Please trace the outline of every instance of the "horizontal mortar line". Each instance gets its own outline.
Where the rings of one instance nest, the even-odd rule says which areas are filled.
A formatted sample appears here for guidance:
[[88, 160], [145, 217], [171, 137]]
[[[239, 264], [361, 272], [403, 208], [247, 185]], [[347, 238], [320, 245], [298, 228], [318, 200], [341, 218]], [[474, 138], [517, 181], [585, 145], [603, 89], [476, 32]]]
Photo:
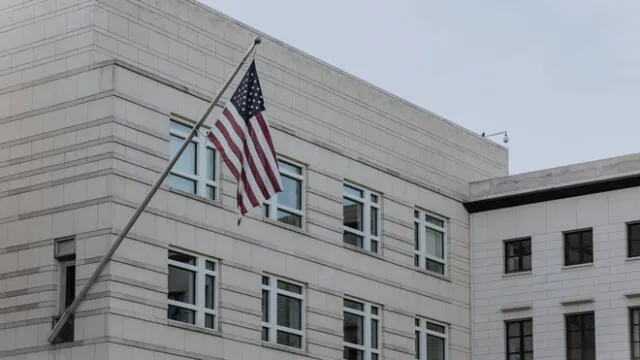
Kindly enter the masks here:
[[308, 193], [322, 198], [339, 204], [340, 207], [342, 207], [343, 198], [339, 196], [333, 194], [327, 193], [323, 191], [308, 187], [306, 190]]
[[29, 43], [20, 45], [5, 52], [7, 56], [15, 55], [29, 49], [34, 50], [40, 47], [49, 45], [54, 46], [54, 54], [47, 57], [38, 58], [30, 62], [17, 65], [13, 65], [3, 70], [0, 70], [0, 75], [5, 75], [15, 72], [22, 71], [51, 62], [65, 59], [70, 53], [88, 49], [94, 46], [95, 44], [91, 44], [76, 48], [65, 52], [55, 53], [55, 46], [58, 41], [80, 36], [88, 33], [92, 33], [94, 25], [90, 24], [66, 32]]
[[36, 274], [43, 272], [52, 272], [56, 270], [56, 265], [45, 265], [47, 266], [42, 266], [14, 271], [1, 273], [0, 276], [0, 280], [14, 278], [14, 277], [25, 276]]
[[[449, 299], [417, 289], [406, 287], [399, 283], [392, 282], [385, 279], [370, 276], [366, 273], [355, 270], [344, 269], [338, 264], [332, 264], [326, 261], [308, 256], [304, 256], [278, 248], [272, 245], [216, 227], [196, 222], [190, 219], [175, 215], [170, 213], [147, 207], [146, 211], [152, 214], [198, 227], [209, 231], [254, 245], [263, 247], [276, 252], [295, 257], [329, 267], [334, 269], [364, 278], [371, 281], [376, 281], [387, 285], [396, 288], [419, 295], [431, 298], [435, 300], [447, 303], [452, 303]], [[129, 207], [135, 208], [137, 206], [127, 200], [114, 197], [113, 201], [118, 204]], [[415, 271], [403, 265], [397, 264], [387, 259], [379, 258], [382, 260], [410, 271]], [[309, 235], [305, 235], [316, 240], [320, 239]], [[328, 243], [335, 246], [335, 243]]]
[[[166, 267], [161, 267], [128, 258], [122, 255], [115, 255], [109, 260], [111, 261], [125, 265], [135, 267], [138, 269], [143, 270], [154, 272], [163, 275], [168, 275], [168, 271]], [[103, 257], [103, 255], [77, 260], [76, 263], [78, 265], [91, 265], [99, 263]]]
[[[301, 54], [325, 67], [335, 71], [341, 75], [356, 81], [357, 83], [374, 92], [380, 93], [384, 96], [400, 101], [413, 110], [420, 113], [424, 113], [444, 122], [449, 125], [462, 131], [470, 135], [477, 135], [469, 130], [442, 117], [430, 111], [420, 107], [369, 83], [330, 64], [324, 62], [312, 56], [281, 42], [274, 38], [268, 37], [281, 45]], [[314, 79], [292, 69], [285, 68], [278, 63], [259, 55], [262, 60], [279, 69], [284, 73], [288, 72], [295, 75], [304, 82], [311, 83], [328, 92], [339, 96], [348, 101], [359, 105], [373, 112], [401, 124], [407, 124], [400, 119], [396, 118], [391, 114], [370, 106], [366, 103], [330, 86], [320, 83]], [[156, 10], [155, 13], [162, 16], [173, 18], [176, 23], [179, 23], [188, 28], [192, 28], [199, 29], [198, 33], [203, 33], [207, 34], [212, 38], [226, 45], [239, 52], [243, 52], [236, 44], [229, 42], [206, 29], [197, 26], [193, 24], [183, 22], [182, 20], [161, 10]], [[489, 158], [485, 157], [461, 147], [458, 148], [469, 155], [493, 162], [498, 167], [501, 165]], [[179, 41], [185, 42], [183, 38], [175, 37], [173, 33], [165, 32], [165, 34]], [[427, 136], [431, 135], [441, 141], [446, 139], [430, 132], [426, 132]], [[452, 142], [448, 145], [454, 147], [458, 145]], [[417, 129], [424, 132], [424, 130], [412, 124]], [[243, 24], [239, 24], [240, 27], [247, 27]], [[203, 48], [198, 44], [194, 44], [201, 49]], [[152, 31], [160, 28], [153, 27]], [[143, 7], [149, 8], [149, 4]], [[138, 19], [128, 19], [131, 20], [138, 21]], [[233, 63], [227, 61], [228, 65]], [[216, 58], [220, 57], [213, 54]], [[208, 51], [202, 51], [208, 53]]]
[[[224, 310], [228, 310], [251, 315], [258, 317], [261, 317], [262, 314], [260, 310], [256, 310], [224, 301], [223, 299], [221, 302], [220, 300], [220, 306], [221, 312], [224, 312]], [[256, 328], [258, 328], [261, 326], [259, 324], [255, 324]]]
[[343, 315], [339, 313], [333, 313], [324, 309], [316, 308], [308, 306], [306, 309], [308, 313], [310, 313], [340, 321], [343, 321], [344, 319]]
[[0, 220], [0, 224], [6, 223], [11, 221], [20, 220], [25, 220], [30, 218], [48, 215], [71, 210], [103, 204], [112, 201], [111, 196], [106, 196], [102, 197], [93, 199], [65, 205], [50, 208], [21, 214], [14, 216], [2, 218]]
[[51, 323], [51, 316], [44, 317], [32, 318], [31, 319], [9, 322], [7, 322], [0, 324], [0, 330], [12, 329], [35, 325], [43, 324], [47, 323]]
[[0, 314], [4, 314], [22, 311], [45, 308], [50, 307], [55, 305], [55, 301], [51, 300], [52, 301], [42, 301], [30, 303], [25, 303], [18, 305], [11, 306], [0, 308]]
[[[314, 324], [308, 323], [307, 322], [306, 329], [306, 330], [315, 332], [330, 336], [336, 337], [341, 339], [339, 342], [340, 344], [342, 341], [342, 336], [343, 337], [340, 333], [338, 329], [326, 328], [325, 327], [315, 326]], [[337, 345], [339, 344], [334, 344]]]
[[[0, 124], [3, 124], [27, 118], [33, 117], [58, 110], [64, 109], [107, 98], [115, 95], [115, 91], [111, 89], [112, 90], [106, 90], [90, 95], [72, 100], [62, 102], [38, 109], [28, 111], [21, 113], [0, 118]], [[89, 68], [88, 66], [86, 70], [81, 70], [82, 68], [54, 75], [34, 81], [33, 87], [34, 86], [42, 84], [78, 74], [81, 73], [105, 67], [105, 65], [99, 63]], [[50, 80], [47, 78], [53, 78]]]
[[[15, 22], [11, 24], [0, 26], [0, 32], [6, 32], [1, 29], [14, 25], [29, 25], [38, 22], [56, 17], [62, 14], [65, 15], [74, 10], [81, 10], [88, 7], [92, 7], [91, 1], [85, 0], [85, 1], [65, 7], [66, 8], [56, 9], [55, 12], [43, 13], [39, 15], [30, 18]], [[16, 9], [26, 8], [24, 2], [14, 6], [3, 9], [0, 13], [10, 12]], [[34, 7], [45, 2], [50, 0], [48, 0], [33, 4], [29, 4], [28, 6]], [[73, 9], [74, 7], [78, 7], [78, 9]], [[81, 6], [87, 4], [87, 6]], [[19, 28], [23, 26], [17, 27], [15, 28]]]
[[[156, 292], [166, 296], [168, 289], [165, 287], [161, 287], [152, 285], [145, 282], [132, 279], [121, 276], [117, 276], [108, 274], [100, 275], [94, 284], [102, 282], [114, 282], [119, 283], [124, 285], [138, 287], [147, 290]], [[81, 286], [85, 284], [89, 277], [81, 279], [77, 277], [76, 286]]]
[[43, 285], [41, 286], [24, 288], [10, 291], [0, 292], [0, 299], [8, 298], [44, 292], [52, 291], [56, 291], [57, 287], [53, 284], [49, 285]]
[[[52, 79], [59, 79], [59, 75], [63, 73], [69, 73], [73, 75], [91, 71], [95, 64], [81, 66], [70, 70], [63, 70], [57, 73], [51, 75], [38, 77], [33, 80], [24, 81], [0, 89], [0, 95], [7, 94], [49, 82]], [[94, 44], [90, 44], [55, 55], [55, 59], [43, 60], [24, 65], [25, 68], [21, 70], [15, 70], [4, 75], [5, 77], [16, 73], [21, 72], [21, 77], [24, 77], [24, 73], [39, 66], [65, 61], [70, 57], [93, 52], [96, 49]]]
[[164, 310], [168, 309], [167, 308], [167, 302], [151, 300], [146, 298], [128, 294], [117, 291], [109, 290], [105, 290], [107, 291], [94, 292], [87, 295], [85, 299], [88, 300], [94, 300], [106, 298], [112, 298], [121, 300], [133, 303], [147, 306]]
[[[43, 240], [33, 241], [17, 245], [13, 245], [2, 248], [0, 246], [0, 254], [30, 250], [37, 249], [42, 247], [51, 246], [54, 244], [54, 238], [48, 238]], [[104, 228], [102, 229], [94, 230], [86, 232], [78, 233], [74, 236], [76, 240], [84, 239], [108, 234], [111, 228]]]
[[223, 290], [250, 297], [257, 299], [262, 299], [262, 297], [261, 293], [257, 292], [256, 292], [242, 288], [228, 284], [229, 283], [220, 282], [220, 290]]

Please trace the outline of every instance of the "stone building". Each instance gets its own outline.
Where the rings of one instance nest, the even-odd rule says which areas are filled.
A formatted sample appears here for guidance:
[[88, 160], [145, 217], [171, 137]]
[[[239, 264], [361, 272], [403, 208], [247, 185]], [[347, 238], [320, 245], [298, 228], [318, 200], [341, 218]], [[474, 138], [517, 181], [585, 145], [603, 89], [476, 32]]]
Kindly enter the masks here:
[[0, 358], [9, 360], [56, 359], [384, 359], [426, 359], [470, 360], [471, 344], [469, 216], [463, 204], [468, 195], [470, 182], [507, 175], [507, 149], [437, 116], [265, 35], [256, 58], [286, 191], [236, 225], [235, 181], [205, 138], [196, 138], [77, 310], [71, 325], [53, 345], [46, 341], [53, 322], [85, 282], [162, 169], [189, 125], [198, 118], [258, 32], [192, 0], [1, 0], [0, 5]]

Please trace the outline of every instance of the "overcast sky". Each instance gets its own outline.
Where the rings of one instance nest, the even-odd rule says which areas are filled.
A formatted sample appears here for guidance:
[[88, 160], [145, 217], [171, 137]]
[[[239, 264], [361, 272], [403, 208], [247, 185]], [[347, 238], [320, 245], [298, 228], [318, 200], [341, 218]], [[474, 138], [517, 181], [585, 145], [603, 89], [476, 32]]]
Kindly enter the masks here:
[[200, 0], [205, 4], [378, 86], [478, 133], [507, 130], [511, 139], [508, 144], [511, 174], [616, 156], [640, 151], [640, 0], [567, 0], [503, 1], [367, 0]]

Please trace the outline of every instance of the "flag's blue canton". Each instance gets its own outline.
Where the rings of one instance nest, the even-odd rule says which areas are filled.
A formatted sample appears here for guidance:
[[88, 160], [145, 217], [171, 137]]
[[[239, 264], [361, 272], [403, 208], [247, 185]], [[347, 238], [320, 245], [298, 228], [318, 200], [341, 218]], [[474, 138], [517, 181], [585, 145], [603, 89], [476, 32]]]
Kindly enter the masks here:
[[255, 65], [255, 61], [252, 61], [246, 73], [232, 97], [231, 102], [235, 107], [239, 115], [246, 121], [247, 121], [257, 114], [265, 110], [264, 103]]

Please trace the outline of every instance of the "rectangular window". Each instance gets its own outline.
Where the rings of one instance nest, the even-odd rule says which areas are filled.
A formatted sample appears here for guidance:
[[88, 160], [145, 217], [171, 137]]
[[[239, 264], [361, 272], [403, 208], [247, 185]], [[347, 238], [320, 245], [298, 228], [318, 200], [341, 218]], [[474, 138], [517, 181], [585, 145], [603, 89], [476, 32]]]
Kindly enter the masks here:
[[640, 221], [635, 223], [631, 223], [627, 224], [628, 249], [628, 257], [636, 257], [640, 256]]
[[566, 315], [566, 338], [567, 360], [595, 360], [595, 332], [594, 315], [593, 311], [588, 313]]
[[573, 231], [564, 233], [565, 264], [566, 265], [572, 265], [588, 263], [593, 263], [592, 229], [587, 230]]
[[532, 319], [524, 319], [522, 320], [506, 321], [506, 360], [533, 360], [533, 342]]
[[354, 246], [376, 253], [379, 252], [379, 245], [380, 239], [379, 235], [380, 213], [379, 195], [368, 190], [345, 184], [343, 188], [343, 241]]
[[[214, 148], [207, 139], [203, 138], [198, 132], [184, 151], [172, 169], [170, 176], [170, 187], [189, 193], [213, 200], [217, 199], [218, 178], [217, 169], [217, 153]], [[192, 125], [187, 125], [171, 119], [170, 126], [170, 156], [174, 156], [192, 129]]]
[[640, 308], [631, 308], [630, 311], [630, 321], [631, 349], [631, 360], [640, 360]]
[[169, 273], [168, 278], [168, 319], [178, 321], [212, 329], [217, 329], [218, 262], [214, 260], [169, 249], [168, 262]]
[[304, 289], [303, 285], [283, 280], [270, 276], [262, 276], [262, 340], [297, 348], [302, 348], [304, 336]]
[[343, 359], [348, 360], [379, 360], [380, 356], [380, 333], [381, 329], [380, 318], [380, 307], [370, 304], [348, 299], [344, 299], [344, 307], [343, 314], [344, 318], [343, 329], [343, 338], [344, 344]]
[[422, 360], [446, 360], [447, 344], [447, 329], [445, 325], [423, 319], [417, 318], [415, 320], [415, 359]]
[[414, 263], [417, 267], [441, 274], [445, 274], [447, 249], [446, 220], [442, 219], [424, 211], [416, 210], [414, 212], [414, 249], [415, 253], [414, 258]]
[[294, 164], [288, 161], [278, 160], [278, 165], [281, 177], [283, 187], [282, 192], [276, 194], [263, 205], [263, 210], [264, 216], [297, 227], [302, 227], [303, 221], [303, 198], [304, 180], [303, 167]]
[[[54, 240], [54, 254], [57, 261], [58, 274], [57, 285], [57, 310], [58, 316], [54, 316], [54, 325], [58, 320], [63, 312], [69, 307], [76, 297], [76, 265], [75, 242], [75, 237], [67, 237]], [[58, 343], [74, 341], [74, 319], [71, 317], [54, 342]]]
[[518, 239], [505, 241], [505, 273], [511, 273], [531, 270], [532, 266], [531, 261], [531, 238], [526, 238], [524, 239]]

